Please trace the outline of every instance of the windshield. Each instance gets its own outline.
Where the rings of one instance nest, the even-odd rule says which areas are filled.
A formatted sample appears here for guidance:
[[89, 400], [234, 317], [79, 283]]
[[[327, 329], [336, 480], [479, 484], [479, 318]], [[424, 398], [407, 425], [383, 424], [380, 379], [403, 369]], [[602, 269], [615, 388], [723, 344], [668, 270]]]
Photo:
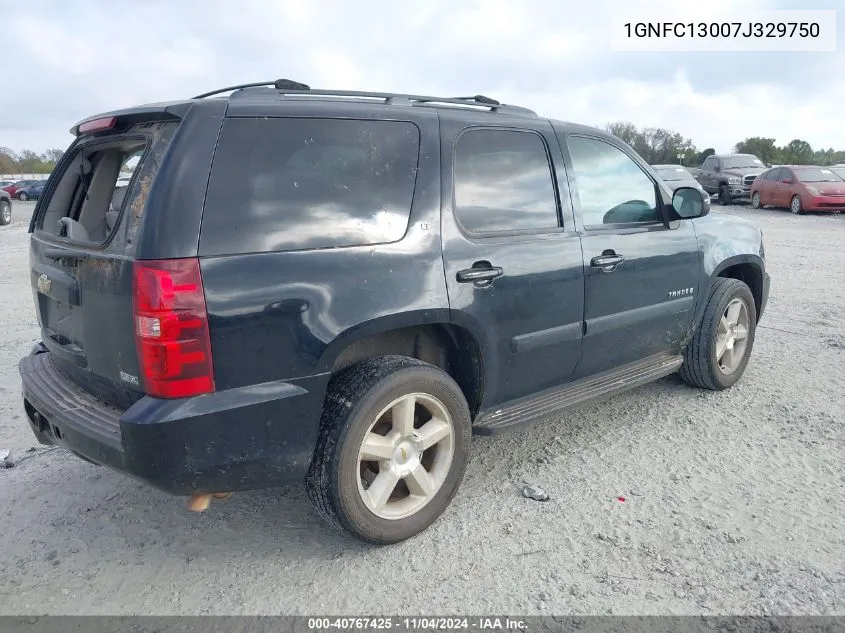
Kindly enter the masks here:
[[656, 167], [655, 171], [660, 175], [663, 180], [668, 181], [693, 180], [693, 176], [684, 168], [679, 166], [677, 167]]
[[844, 179], [845, 179], [845, 167], [832, 167], [831, 170], [832, 171], [839, 176]]
[[794, 169], [794, 170], [799, 181], [804, 182], [841, 182], [842, 178], [831, 169], [827, 168], [802, 168], [800, 169]]
[[752, 168], [761, 168], [766, 167], [757, 157], [750, 155], [738, 155], [736, 156], [726, 157], [722, 159], [722, 168], [725, 169]]

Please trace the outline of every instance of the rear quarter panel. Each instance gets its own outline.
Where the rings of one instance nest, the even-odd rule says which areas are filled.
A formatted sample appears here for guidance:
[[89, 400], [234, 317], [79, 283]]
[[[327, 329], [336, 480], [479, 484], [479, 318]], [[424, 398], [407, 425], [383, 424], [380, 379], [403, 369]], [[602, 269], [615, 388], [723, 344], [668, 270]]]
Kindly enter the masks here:
[[420, 151], [415, 191], [407, 231], [400, 241], [388, 244], [280, 252], [268, 252], [200, 258], [210, 324], [215, 377], [218, 390], [329, 373], [339, 353], [354, 339], [375, 333], [422, 323], [448, 322], [449, 308], [440, 247], [439, 144], [438, 118], [434, 112], [418, 113], [414, 119], [420, 130]]

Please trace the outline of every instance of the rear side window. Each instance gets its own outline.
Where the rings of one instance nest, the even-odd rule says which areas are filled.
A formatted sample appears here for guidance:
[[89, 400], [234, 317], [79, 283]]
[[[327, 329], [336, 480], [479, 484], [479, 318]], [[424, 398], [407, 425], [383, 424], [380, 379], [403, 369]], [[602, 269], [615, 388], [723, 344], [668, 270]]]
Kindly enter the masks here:
[[556, 198], [551, 169], [544, 141], [537, 133], [523, 131], [483, 129], [473, 129], [461, 134], [456, 143], [454, 163], [454, 182], [455, 211], [458, 221], [470, 233], [494, 233], [551, 229], [559, 227]]
[[204, 255], [310, 249], [388, 243], [400, 240], [406, 232], [413, 198], [419, 151], [419, 130], [410, 122], [335, 119], [273, 118], [232, 118], [225, 121], [214, 160], [203, 216], [200, 251]]

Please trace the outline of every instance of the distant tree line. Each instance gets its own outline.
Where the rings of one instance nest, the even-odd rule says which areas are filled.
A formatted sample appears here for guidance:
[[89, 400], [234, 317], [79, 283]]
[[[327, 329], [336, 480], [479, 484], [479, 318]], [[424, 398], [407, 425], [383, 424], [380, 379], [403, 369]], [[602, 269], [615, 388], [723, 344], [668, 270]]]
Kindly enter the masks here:
[[39, 154], [31, 150], [23, 150], [18, 154], [6, 147], [0, 147], [0, 174], [13, 174], [17, 173], [36, 174], [49, 174], [64, 152], [59, 149], [51, 149]]
[[[712, 147], [699, 152], [691, 140], [674, 131], [661, 128], [647, 128], [639, 129], [630, 122], [614, 122], [606, 126], [606, 130], [618, 137], [629, 145], [650, 164], [675, 164], [679, 162], [677, 155], [682, 153], [681, 164], [688, 166], [699, 166], [707, 156], [716, 153]], [[733, 148], [735, 152], [753, 154], [767, 164], [803, 164], [826, 165], [845, 163], [845, 150], [823, 149], [814, 150], [807, 141], [796, 139], [783, 146], [776, 146], [774, 138], [750, 137], [738, 142]]]

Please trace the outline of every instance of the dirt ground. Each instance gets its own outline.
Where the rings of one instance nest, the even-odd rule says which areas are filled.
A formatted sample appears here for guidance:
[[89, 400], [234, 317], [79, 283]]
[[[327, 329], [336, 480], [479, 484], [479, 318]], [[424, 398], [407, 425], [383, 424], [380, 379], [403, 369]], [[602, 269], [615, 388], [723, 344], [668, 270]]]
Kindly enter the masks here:
[[[28, 278], [27, 227], [33, 204], [16, 204], [13, 225], [0, 228], [0, 449], [10, 449], [15, 468], [0, 469], [0, 614], [459, 614], [463, 613], [592, 614], [845, 614], [845, 327], [845, 215], [797, 217], [783, 211], [731, 207], [723, 212], [754, 218], [764, 230], [773, 288], [745, 377], [733, 388], [720, 394], [693, 390], [672, 377], [515, 434], [474, 438], [473, 457], [463, 485], [448, 512], [423, 535], [396, 546], [373, 549], [322, 527], [299, 486], [236, 495], [201, 515], [187, 513], [183, 499], [170, 497], [113, 472], [84, 462], [59, 449], [36, 448], [22, 410], [17, 362], [38, 338]], [[522, 498], [518, 487], [523, 480], [543, 487], [553, 498], [548, 504]]]

